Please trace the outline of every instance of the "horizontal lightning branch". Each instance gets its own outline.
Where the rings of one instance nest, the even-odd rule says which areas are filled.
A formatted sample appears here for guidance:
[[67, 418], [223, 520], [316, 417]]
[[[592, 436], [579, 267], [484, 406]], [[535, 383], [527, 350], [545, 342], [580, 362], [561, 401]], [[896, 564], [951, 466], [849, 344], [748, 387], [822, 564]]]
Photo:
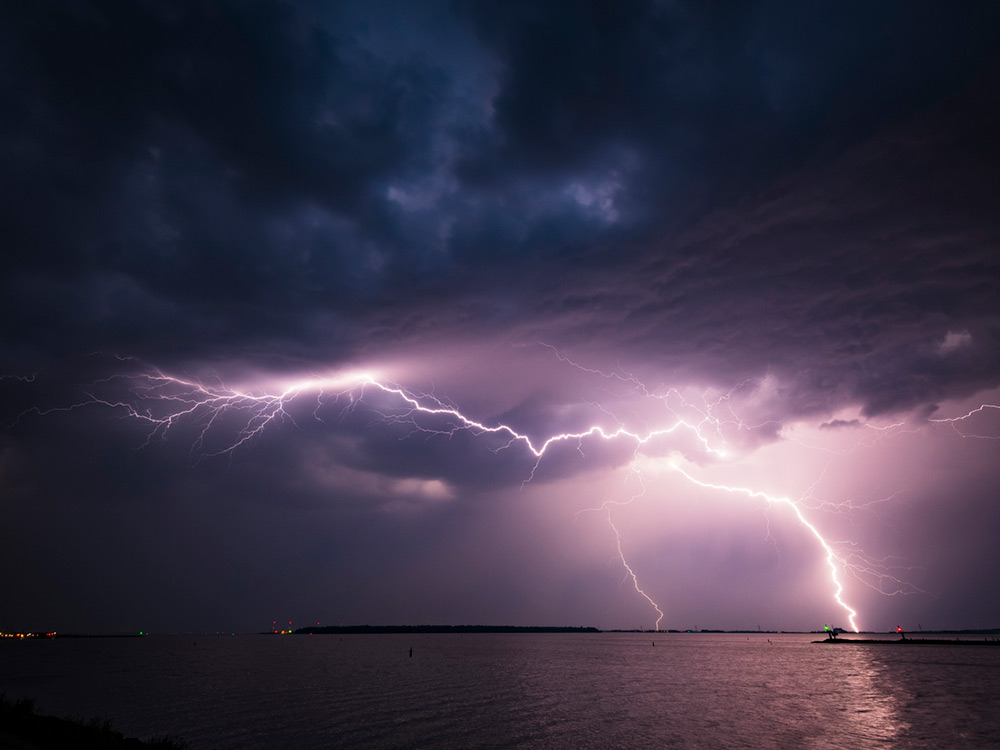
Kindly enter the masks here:
[[[396, 403], [389, 409], [376, 412], [383, 422], [410, 425], [413, 434], [452, 436], [461, 431], [500, 438], [491, 450], [500, 451], [520, 445], [534, 457], [534, 464], [525, 482], [531, 481], [543, 457], [557, 444], [574, 443], [581, 449], [584, 440], [624, 441], [632, 444], [635, 452], [627, 474], [638, 477], [642, 490], [627, 501], [605, 501], [597, 510], [604, 510], [616, 542], [618, 556], [635, 589], [657, 611], [656, 629], [665, 615], [660, 607], [640, 586], [636, 574], [625, 558], [622, 536], [612, 518], [612, 505], [626, 505], [646, 493], [638, 463], [639, 450], [653, 440], [684, 431], [706, 455], [718, 459], [727, 455], [723, 430], [750, 430], [760, 425], [747, 425], [735, 413], [729, 401], [738, 390], [755, 384], [747, 380], [715, 401], [694, 406], [673, 389], [653, 392], [632, 376], [623, 376], [583, 368], [550, 347], [564, 364], [622, 384], [641, 396], [662, 402], [666, 418], [661, 426], [632, 430], [598, 403], [590, 405], [604, 414], [612, 424], [593, 424], [579, 431], [558, 433], [537, 440], [505, 423], [486, 423], [469, 417], [458, 408], [430, 394], [415, 393], [369, 372], [355, 372], [323, 377], [315, 376], [260, 390], [242, 390], [175, 377], [158, 370], [115, 376], [94, 383], [85, 401], [66, 407], [32, 411], [42, 414], [97, 405], [124, 411], [126, 416], [149, 426], [144, 446], [157, 437], [164, 438], [183, 423], [196, 428], [192, 453], [202, 457], [231, 454], [282, 420], [295, 423], [291, 405], [301, 399], [316, 399], [312, 416], [319, 421], [321, 408], [340, 404], [343, 414], [359, 405], [372, 391]], [[802, 500], [768, 494], [759, 490], [704, 481], [671, 458], [666, 466], [695, 486], [765, 502], [767, 507], [786, 507], [816, 541], [824, 554], [834, 601], [845, 612], [853, 629], [858, 630], [857, 613], [845, 600], [841, 572], [885, 595], [918, 591], [893, 573], [907, 568], [868, 558], [851, 542], [829, 542], [806, 514], [809, 510], [856, 511], [858, 504], [816, 502], [813, 486]], [[985, 404], [957, 418], [928, 420], [952, 426], [1000, 406]], [[126, 387], [128, 398], [107, 398], [97, 394], [105, 386]], [[217, 448], [207, 449], [209, 435], [216, 439], [220, 433], [231, 435]]]

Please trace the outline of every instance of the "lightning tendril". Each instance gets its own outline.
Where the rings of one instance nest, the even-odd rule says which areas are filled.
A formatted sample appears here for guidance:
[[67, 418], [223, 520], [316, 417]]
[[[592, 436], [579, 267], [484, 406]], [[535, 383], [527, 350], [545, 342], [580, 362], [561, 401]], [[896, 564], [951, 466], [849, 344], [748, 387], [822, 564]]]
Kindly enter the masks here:
[[[521, 445], [535, 460], [523, 483], [531, 482], [545, 455], [558, 444], [575, 443], [580, 450], [587, 439], [631, 443], [634, 449], [627, 476], [637, 476], [641, 489], [625, 501], [606, 500], [591, 511], [603, 511], [614, 538], [618, 557], [634, 589], [657, 613], [654, 629], [658, 630], [665, 615], [663, 609], [640, 585], [638, 576], [626, 559], [622, 534], [613, 519], [612, 506], [627, 505], [646, 495], [646, 488], [639, 466], [639, 451], [653, 440], [684, 432], [707, 456], [722, 460], [728, 453], [723, 431], [748, 432], [763, 426], [746, 424], [734, 411], [731, 400], [736, 392], [761, 385], [759, 381], [744, 381], [714, 401], [692, 402], [675, 389], [652, 390], [632, 375], [621, 375], [583, 367], [544, 343], [563, 364], [619, 384], [644, 397], [660, 401], [668, 418], [660, 425], [635, 430], [599, 404], [591, 404], [611, 422], [535, 438], [502, 421], [491, 423], [478, 420], [433, 394], [412, 391], [373, 372], [361, 371], [303, 378], [259, 390], [231, 388], [222, 383], [208, 384], [154, 370], [114, 376], [94, 383], [83, 402], [67, 407], [31, 411], [41, 414], [96, 405], [123, 411], [127, 417], [148, 425], [144, 446], [185, 424], [196, 428], [192, 450], [199, 458], [232, 454], [280, 421], [296, 422], [290, 404], [308, 397], [316, 400], [311, 417], [321, 421], [320, 409], [332, 403], [345, 404], [344, 411], [355, 408], [374, 391], [396, 402], [389, 412], [378, 412], [385, 422], [412, 427], [410, 434], [453, 436], [461, 431], [496, 437], [491, 450], [498, 452]], [[846, 601], [843, 574], [885, 595], [919, 591], [894, 573], [893, 561], [869, 559], [853, 542], [828, 540], [807, 513], [820, 507], [831, 512], [843, 512], [860, 507], [849, 502], [833, 503], [817, 501], [814, 484], [801, 499], [771, 495], [761, 490], [706, 481], [671, 457], [665, 467], [695, 486], [764, 503], [765, 508], [787, 508], [817, 544], [825, 560], [833, 601], [845, 613], [853, 630], [858, 631], [858, 612]], [[955, 428], [979, 413], [1000, 409], [1000, 405], [984, 404], [956, 417], [927, 420]], [[97, 395], [97, 386], [115, 381], [127, 385], [127, 399], [109, 399]], [[210, 432], [232, 430], [232, 437], [217, 448], [208, 448]], [[876, 430], [901, 429], [902, 423]], [[870, 506], [893, 499], [889, 497], [866, 504]], [[964, 437], [997, 437], [962, 433]]]

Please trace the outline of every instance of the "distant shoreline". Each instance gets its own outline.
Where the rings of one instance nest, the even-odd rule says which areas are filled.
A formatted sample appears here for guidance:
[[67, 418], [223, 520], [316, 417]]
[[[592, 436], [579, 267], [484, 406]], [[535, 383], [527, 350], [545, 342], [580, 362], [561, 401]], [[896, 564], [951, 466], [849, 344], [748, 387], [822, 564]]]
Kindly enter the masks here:
[[813, 641], [814, 644], [847, 644], [864, 645], [868, 644], [887, 645], [901, 645], [906, 646], [915, 645], [984, 646], [991, 646], [1000, 647], [1000, 640], [945, 639], [918, 638], [872, 639], [839, 638]]
[[291, 633], [300, 635], [327, 634], [435, 634], [488, 633], [492, 634], [515, 633], [601, 633], [599, 629], [592, 627], [566, 627], [520, 626], [464, 625], [457, 626], [439, 625], [391, 626], [358, 625], [360, 626], [341, 626], [309, 627], [295, 630]]
[[[160, 632], [151, 635], [210, 636], [258, 635], [369, 634], [503, 634], [508, 633], [567, 634], [627, 633], [661, 635], [718, 634], [742, 635], [825, 635], [825, 631], [686, 629], [603, 629], [587, 626], [523, 626], [501, 625], [338, 625], [334, 626], [314, 626], [279, 632], [275, 631], [241, 632], [220, 631]], [[1000, 628], [954, 630], [927, 630], [919, 632], [919, 637], [907, 637], [906, 643], [916, 642], [928, 644], [961, 642], [984, 643], [965, 639], [973, 637], [991, 636], [1000, 637]], [[147, 632], [135, 633], [81, 633], [23, 632], [0, 632], [0, 641], [36, 639], [99, 639], [142, 638], [151, 634]], [[843, 633], [836, 643], [895, 643], [899, 640], [895, 631], [863, 631], [859, 633]], [[884, 638], [868, 639], [852, 636], [887, 636]], [[828, 643], [827, 638], [815, 643]]]
[[[283, 634], [306, 635], [321, 634], [440, 634], [485, 633], [497, 634], [510, 633], [640, 633], [657, 635], [680, 634], [792, 635], [820, 635], [825, 631], [757, 630], [716, 630], [712, 629], [690, 630], [666, 629], [662, 630], [618, 629], [603, 630], [595, 627], [563, 626], [446, 625], [341, 625], [337, 626], [312, 626], [284, 632]], [[920, 631], [922, 635], [947, 636], [1000, 636], [1000, 628], [986, 629]], [[896, 636], [895, 631], [880, 632], [865, 631], [855, 635], [877, 635]], [[871, 642], [887, 642], [882, 640], [867, 641], [855, 638], [854, 643]], [[282, 634], [265, 630], [264, 634]]]
[[145, 637], [146, 633], [67, 633], [45, 632], [18, 632], [14, 633], [0, 633], [0, 639], [20, 640], [31, 639], [74, 639], [97, 638], [140, 638]]

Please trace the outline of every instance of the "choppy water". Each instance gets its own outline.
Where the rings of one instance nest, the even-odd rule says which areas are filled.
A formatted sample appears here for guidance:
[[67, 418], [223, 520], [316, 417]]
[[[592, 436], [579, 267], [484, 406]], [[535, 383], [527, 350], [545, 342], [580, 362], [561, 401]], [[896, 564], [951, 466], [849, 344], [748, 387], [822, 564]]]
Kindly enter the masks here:
[[139, 639], [90, 639], [0, 643], [0, 689], [10, 697], [35, 697], [39, 711], [59, 715], [111, 717], [116, 728], [130, 736], [180, 735], [196, 750], [243, 748], [471, 748], [475, 747], [602, 748], [975, 748], [1000, 746], [1000, 648], [821, 646], [800, 635], [643, 634], [596, 634], [428, 635], [357, 636], [156, 636]]

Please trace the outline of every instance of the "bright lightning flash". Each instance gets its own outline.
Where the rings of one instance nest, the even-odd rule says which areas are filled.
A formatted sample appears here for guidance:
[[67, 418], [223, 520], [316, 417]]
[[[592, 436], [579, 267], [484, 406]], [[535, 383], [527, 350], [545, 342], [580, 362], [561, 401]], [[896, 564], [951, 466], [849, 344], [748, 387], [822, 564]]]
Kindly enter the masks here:
[[[195, 426], [197, 436], [191, 451], [202, 456], [231, 454], [279, 421], [296, 422], [290, 409], [291, 403], [314, 398], [313, 418], [319, 419], [321, 406], [346, 404], [345, 411], [360, 403], [369, 391], [378, 391], [397, 403], [391, 412], [379, 414], [387, 422], [411, 426], [415, 433], [450, 436], [462, 431], [500, 438], [493, 451], [507, 450], [519, 444], [534, 456], [534, 464], [525, 482], [530, 481], [545, 455], [557, 444], [574, 443], [581, 449], [585, 439], [628, 442], [635, 448], [628, 476], [637, 476], [642, 489], [625, 502], [605, 501], [597, 510], [603, 510], [615, 537], [618, 556], [635, 589], [657, 611], [656, 630], [665, 615], [659, 605], [643, 590], [623, 551], [621, 534], [613, 522], [611, 506], [631, 503], [646, 493], [638, 461], [641, 449], [656, 440], [682, 432], [707, 456], [719, 460], [727, 454], [726, 430], [737, 433], [753, 429], [736, 416], [730, 403], [734, 393], [748, 384], [742, 384], [713, 402], [692, 403], [673, 388], [659, 392], [648, 389], [635, 378], [583, 368], [552, 349], [562, 363], [613, 381], [643, 396], [661, 401], [666, 417], [663, 425], [632, 430], [608, 411], [597, 405], [613, 424], [593, 424], [581, 430], [550, 435], [543, 439], [534, 439], [505, 423], [488, 424], [470, 417], [432, 394], [413, 392], [373, 372], [361, 371], [276, 383], [259, 390], [212, 385], [173, 376], [157, 370], [112, 377], [94, 384], [126, 384], [129, 400], [104, 399], [90, 391], [88, 400], [68, 408], [73, 409], [93, 404], [124, 410], [127, 416], [148, 424], [147, 444], [155, 437], [164, 438], [182, 423]], [[806, 497], [802, 500], [773, 496], [758, 490], [703, 481], [671, 457], [665, 467], [699, 487], [762, 501], [768, 506], [787, 506], [819, 545], [828, 568], [833, 600], [846, 614], [854, 631], [858, 631], [857, 612], [844, 599], [845, 588], [840, 576], [844, 571], [883, 594], [917, 589], [885, 573], [849, 543], [830, 542], [806, 515], [811, 509]], [[220, 449], [207, 450], [208, 434], [231, 430], [234, 423], [238, 427]], [[931, 420], [953, 425], [996, 405], [984, 405], [959, 418]], [[845, 545], [852, 550], [846, 554], [837, 550]], [[885, 591], [886, 579], [896, 588]], [[880, 585], [868, 583], [873, 575]]]

